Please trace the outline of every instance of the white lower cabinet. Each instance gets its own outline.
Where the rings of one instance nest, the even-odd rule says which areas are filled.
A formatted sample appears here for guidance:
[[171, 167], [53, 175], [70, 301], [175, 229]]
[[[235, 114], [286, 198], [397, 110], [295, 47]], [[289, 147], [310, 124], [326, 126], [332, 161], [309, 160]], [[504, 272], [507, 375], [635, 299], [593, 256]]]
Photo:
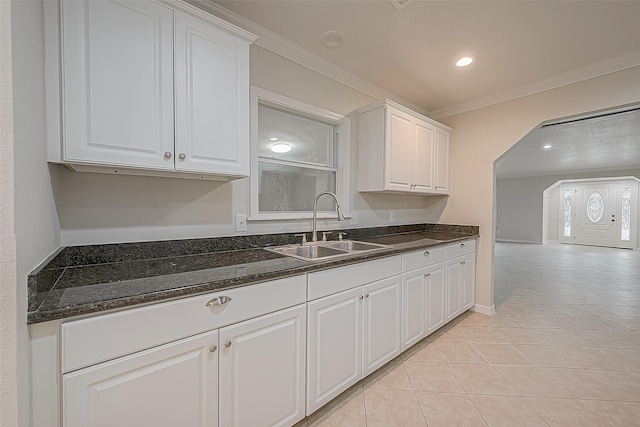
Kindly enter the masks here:
[[214, 427], [218, 425], [218, 331], [212, 331], [63, 375], [63, 425], [67, 427], [128, 427], [151, 426], [157, 427], [190, 426]]
[[308, 335], [307, 388], [307, 415], [312, 413], [365, 376], [382, 366], [400, 353], [401, 309], [401, 280], [399, 275], [325, 297], [308, 303]]
[[427, 322], [426, 331], [427, 335], [435, 331], [445, 324], [446, 320], [445, 311], [446, 289], [447, 285], [446, 272], [446, 263], [439, 263], [426, 268], [426, 287], [427, 309], [426, 318]]
[[305, 305], [295, 307], [220, 329], [220, 381], [219, 386], [220, 426], [290, 426], [305, 417], [305, 377], [306, 321]]
[[381, 280], [363, 287], [364, 298], [363, 315], [363, 358], [362, 373], [364, 377], [376, 370], [401, 353], [401, 275]]
[[413, 270], [402, 275], [402, 319], [403, 323], [402, 336], [402, 350], [407, 349], [420, 340], [443, 325], [445, 320], [446, 274], [445, 263], [439, 263], [421, 269]]
[[475, 303], [475, 252], [448, 260], [446, 264], [448, 285], [447, 287], [446, 308], [446, 321], [448, 322], [463, 312], [473, 307]]
[[362, 323], [362, 289], [358, 287], [308, 303], [307, 311], [308, 317], [307, 401], [306, 410], [309, 415], [361, 379], [361, 367], [362, 349], [361, 345]]

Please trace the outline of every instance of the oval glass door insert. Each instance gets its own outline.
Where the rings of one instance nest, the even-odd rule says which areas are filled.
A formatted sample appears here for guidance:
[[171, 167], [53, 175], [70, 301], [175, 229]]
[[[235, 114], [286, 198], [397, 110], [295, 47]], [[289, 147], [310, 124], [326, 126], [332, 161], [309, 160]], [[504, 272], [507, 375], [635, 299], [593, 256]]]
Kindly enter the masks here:
[[598, 223], [602, 218], [604, 211], [604, 200], [602, 195], [599, 192], [595, 191], [589, 195], [587, 202], [587, 215], [590, 221], [594, 223]]

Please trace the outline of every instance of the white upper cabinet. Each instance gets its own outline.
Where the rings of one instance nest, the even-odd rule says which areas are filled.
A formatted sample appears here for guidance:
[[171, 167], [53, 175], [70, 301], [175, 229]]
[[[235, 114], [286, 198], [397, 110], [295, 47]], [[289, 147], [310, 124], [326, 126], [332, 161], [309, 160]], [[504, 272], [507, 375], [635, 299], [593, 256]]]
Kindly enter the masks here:
[[449, 194], [449, 151], [450, 129], [389, 100], [359, 110], [359, 171], [358, 190], [365, 192], [386, 192], [428, 194]]
[[62, 148], [64, 161], [120, 166], [143, 167], [172, 170], [173, 166], [162, 157], [165, 152], [173, 152], [174, 139], [173, 116], [173, 13], [170, 9], [151, 2], [79, 1], [64, 1], [62, 6], [63, 84], [63, 115], [64, 143]]
[[249, 46], [246, 41], [208, 24], [177, 14], [175, 18], [175, 100], [176, 170], [196, 172], [214, 171], [220, 173], [239, 176], [249, 176]]
[[61, 1], [61, 45], [62, 77], [61, 104], [62, 142], [50, 136], [50, 144], [60, 145], [49, 150], [49, 161], [69, 164], [73, 169], [126, 173], [181, 176], [195, 173], [205, 175], [197, 177], [226, 179], [249, 176], [249, 44], [255, 37], [191, 6], [174, 1], [171, 8], [151, 1], [109, 1]]

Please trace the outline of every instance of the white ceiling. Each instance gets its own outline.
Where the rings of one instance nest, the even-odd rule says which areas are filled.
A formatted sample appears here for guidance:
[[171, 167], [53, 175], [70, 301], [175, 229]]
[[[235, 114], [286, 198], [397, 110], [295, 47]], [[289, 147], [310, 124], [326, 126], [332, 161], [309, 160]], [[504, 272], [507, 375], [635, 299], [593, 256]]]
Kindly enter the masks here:
[[[221, 0], [190, 0], [212, 4], [216, 14], [259, 35], [257, 44], [317, 70], [378, 98], [388, 97], [435, 118], [470, 110], [604, 74], [640, 65], [640, 1], [434, 1], [414, 0], [399, 11], [388, 0]], [[514, 167], [500, 172], [506, 176], [518, 171], [536, 175], [551, 173], [553, 168], [564, 170], [605, 169], [614, 166], [640, 165], [640, 138], [638, 114], [627, 114], [621, 118], [584, 122], [538, 130], [527, 136], [525, 146], [508, 153]], [[344, 44], [331, 48], [323, 45], [321, 35], [332, 30], [344, 32]], [[462, 55], [472, 55], [477, 60], [467, 68], [458, 68], [453, 64]], [[537, 152], [537, 146], [548, 139], [553, 139], [554, 148], [543, 154]]]

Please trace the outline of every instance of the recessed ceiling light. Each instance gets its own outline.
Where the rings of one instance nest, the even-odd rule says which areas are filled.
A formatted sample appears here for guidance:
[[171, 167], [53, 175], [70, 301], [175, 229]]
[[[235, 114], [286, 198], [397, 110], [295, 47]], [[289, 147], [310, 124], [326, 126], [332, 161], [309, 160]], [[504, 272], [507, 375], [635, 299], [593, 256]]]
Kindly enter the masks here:
[[552, 148], [552, 145], [550, 144], [545, 144], [544, 146], [543, 144], [543, 149], [548, 149]]
[[342, 31], [332, 30], [323, 34], [320, 38], [323, 44], [327, 47], [333, 48], [341, 46], [343, 44], [345, 35]]
[[457, 66], [459, 67], [463, 67], [467, 66], [473, 62], [475, 60], [471, 57], [470, 57], [466, 56], [468, 57], [463, 57], [459, 59], [456, 63]]
[[271, 141], [276, 141], [280, 138], [276, 137], [272, 137], [268, 139]]
[[281, 154], [289, 152], [292, 148], [289, 144], [285, 143], [275, 143], [277, 144], [273, 144], [270, 148], [272, 152], [276, 153]]

